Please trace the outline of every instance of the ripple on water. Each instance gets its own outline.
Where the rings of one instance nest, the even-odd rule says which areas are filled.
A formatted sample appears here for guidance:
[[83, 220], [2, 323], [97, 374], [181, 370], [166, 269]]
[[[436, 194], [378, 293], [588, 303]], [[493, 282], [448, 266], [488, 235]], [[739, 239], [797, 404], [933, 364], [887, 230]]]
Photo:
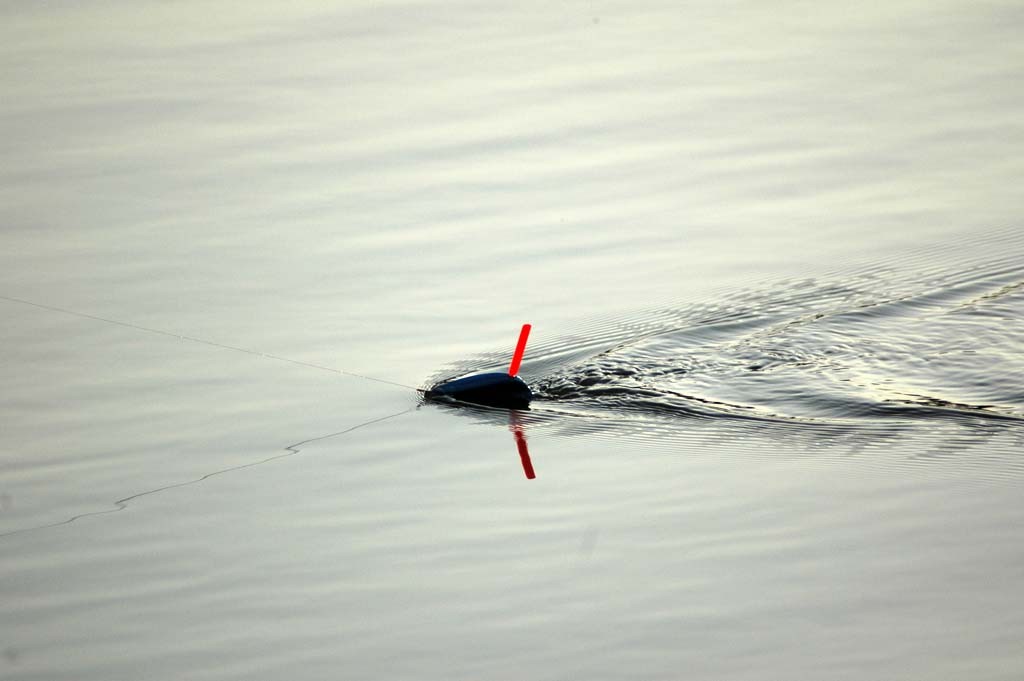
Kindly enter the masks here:
[[[531, 348], [523, 372], [538, 396], [527, 419], [561, 434], [615, 435], [671, 442], [743, 438], [749, 432], [808, 443], [824, 440], [852, 453], [877, 446], [894, 437], [942, 433], [943, 442], [921, 443], [922, 457], [941, 456], [995, 440], [1010, 448], [1024, 442], [1024, 281], [1021, 238], [1002, 245], [1004, 255], [996, 260], [960, 263], [953, 248], [919, 269], [874, 265], [836, 280], [798, 280], [722, 296], [707, 303], [661, 307], [623, 319], [592, 321], [554, 341]], [[474, 371], [499, 369], [506, 360], [505, 352], [479, 356], [436, 375], [435, 380]], [[486, 410], [476, 412], [478, 418], [491, 418]]]

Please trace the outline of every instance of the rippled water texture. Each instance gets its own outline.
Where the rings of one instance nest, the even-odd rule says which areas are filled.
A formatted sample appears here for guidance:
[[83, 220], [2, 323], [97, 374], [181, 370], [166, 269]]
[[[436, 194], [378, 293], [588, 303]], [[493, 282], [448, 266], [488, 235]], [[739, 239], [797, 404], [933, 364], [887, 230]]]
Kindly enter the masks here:
[[[732, 415], [838, 423], [884, 419], [952, 418], [1024, 420], [1024, 355], [1017, 351], [1024, 346], [1024, 268], [1019, 254], [1000, 262], [951, 273], [932, 272], [922, 281], [908, 279], [918, 273], [891, 270], [848, 276], [841, 282], [798, 281], [763, 292], [749, 291], [726, 298], [713, 305], [655, 311], [647, 324], [642, 318], [630, 326], [631, 337], [614, 341], [588, 359], [554, 367], [536, 382], [540, 396], [552, 401], [607, 405], [613, 409], [647, 408], [672, 414]], [[543, 353], [534, 360], [545, 363]]]
[[[1016, 680], [1024, 676], [1024, 214], [1024, 101], [1021, 3], [897, 2], [874, 6], [828, 3], [678, 2], [463, 3], [0, 3], [0, 678], [28, 681], [259, 679], [845, 679]], [[504, 370], [521, 324], [534, 324], [522, 371], [538, 398], [518, 412], [425, 400], [417, 389], [467, 372]]]
[[[1024, 283], [1024, 238], [998, 243], [1005, 257], [982, 263], [957, 262], [958, 270], [875, 267], [845, 274], [842, 280], [803, 280], [719, 297], [715, 303], [653, 309], [624, 320], [600, 320], [586, 325], [586, 333], [569, 336], [534, 349], [524, 371], [536, 395], [527, 421], [556, 427], [562, 432], [625, 434], [664, 441], [700, 432], [756, 431], [761, 438], [823, 438], [857, 450], [898, 436], [910, 438], [906, 445], [923, 449], [965, 450], [1000, 436], [1006, 448], [1024, 447]], [[437, 374], [429, 383], [475, 371], [500, 370], [503, 353], [463, 362]], [[936, 429], [955, 444], [931, 442]], [[1015, 456], [1006, 466], [1018, 468]]]

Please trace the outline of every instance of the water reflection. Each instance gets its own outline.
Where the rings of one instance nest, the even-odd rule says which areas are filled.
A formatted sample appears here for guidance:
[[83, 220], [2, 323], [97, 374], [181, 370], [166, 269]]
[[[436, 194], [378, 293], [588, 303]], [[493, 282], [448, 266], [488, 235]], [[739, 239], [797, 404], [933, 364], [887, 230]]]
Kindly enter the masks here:
[[560, 420], [558, 414], [537, 413], [532, 411], [509, 410], [459, 402], [436, 401], [432, 400], [429, 404], [470, 419], [483, 424], [494, 426], [506, 426], [513, 437], [514, 446], [526, 478], [531, 480], [537, 477], [529, 447], [527, 431], [530, 427], [551, 426], [557, 424]]
[[535, 479], [536, 475], [532, 463], [530, 455], [523, 422], [517, 410], [509, 410], [509, 428], [513, 435], [525, 475], [527, 479]]

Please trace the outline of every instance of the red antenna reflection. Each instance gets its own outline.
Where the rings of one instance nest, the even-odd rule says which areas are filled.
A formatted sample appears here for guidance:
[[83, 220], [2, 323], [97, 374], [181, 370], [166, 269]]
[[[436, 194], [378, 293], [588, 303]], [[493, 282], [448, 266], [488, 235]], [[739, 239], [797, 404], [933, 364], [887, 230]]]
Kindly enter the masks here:
[[524, 472], [527, 479], [535, 479], [536, 475], [533, 467], [523, 426], [518, 414], [515, 410], [510, 410], [509, 415], [509, 428], [513, 434]]

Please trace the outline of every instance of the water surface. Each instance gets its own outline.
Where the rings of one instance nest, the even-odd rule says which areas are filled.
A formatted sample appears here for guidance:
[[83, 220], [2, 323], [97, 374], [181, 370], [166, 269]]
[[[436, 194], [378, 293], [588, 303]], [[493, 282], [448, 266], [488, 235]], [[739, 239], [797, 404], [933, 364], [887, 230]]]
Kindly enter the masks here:
[[[519, 3], [514, 6], [444, 2], [234, 7], [185, 2], [7, 5], [0, 9], [0, 382], [0, 677], [16, 679], [736, 679], [801, 678], [1018, 679], [1024, 671], [1020, 452], [1024, 450], [1024, 240], [1020, 180], [1024, 173], [1022, 11], [1013, 3], [900, 2], [871, 8], [799, 3]], [[521, 322], [535, 324], [523, 371], [540, 398], [522, 414], [424, 402], [416, 389], [446, 376], [505, 366]]]

